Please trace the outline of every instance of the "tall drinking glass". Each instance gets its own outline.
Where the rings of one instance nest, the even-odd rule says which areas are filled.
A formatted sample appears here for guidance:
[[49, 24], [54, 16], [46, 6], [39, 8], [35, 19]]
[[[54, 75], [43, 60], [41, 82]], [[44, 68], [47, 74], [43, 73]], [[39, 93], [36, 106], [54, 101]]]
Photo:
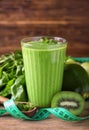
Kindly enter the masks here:
[[25, 73], [27, 89], [28, 96], [30, 101], [35, 105], [41, 107], [50, 107], [51, 101], [53, 96], [59, 91], [61, 91], [63, 75], [64, 65], [65, 58], [66, 52], [67, 43], [65, 39], [60, 37], [46, 37], [42, 36], [40, 37], [30, 37], [26, 38], [21, 41], [22, 51], [24, 63]]

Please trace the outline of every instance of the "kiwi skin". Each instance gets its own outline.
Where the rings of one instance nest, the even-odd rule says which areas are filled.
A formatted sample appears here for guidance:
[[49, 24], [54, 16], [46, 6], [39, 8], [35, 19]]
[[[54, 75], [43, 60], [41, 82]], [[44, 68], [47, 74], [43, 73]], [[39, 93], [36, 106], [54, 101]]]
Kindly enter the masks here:
[[68, 109], [72, 114], [76, 115], [80, 115], [83, 111], [85, 107], [85, 101], [83, 97], [78, 93], [70, 91], [62, 91], [57, 93], [56, 93], [53, 98], [51, 102], [51, 107], [53, 108], [60, 107]]

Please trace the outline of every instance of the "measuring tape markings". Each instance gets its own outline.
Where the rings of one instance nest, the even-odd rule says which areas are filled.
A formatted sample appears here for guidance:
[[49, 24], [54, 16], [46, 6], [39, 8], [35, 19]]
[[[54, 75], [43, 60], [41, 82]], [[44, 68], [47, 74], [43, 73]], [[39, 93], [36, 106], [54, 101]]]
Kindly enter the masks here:
[[4, 102], [4, 105], [5, 109], [1, 110], [0, 114], [1, 116], [6, 112], [7, 112], [11, 115], [16, 118], [28, 120], [41, 120], [45, 119], [51, 114], [52, 114], [58, 118], [66, 121], [80, 121], [84, 120], [89, 119], [89, 116], [85, 117], [79, 117], [74, 115], [67, 110], [63, 108], [42, 108], [37, 111], [35, 115], [31, 118], [27, 116], [20, 111], [15, 104], [13, 99], [11, 99], [9, 100]]
[[7, 111], [4, 109], [0, 109], [0, 116], [4, 115]]

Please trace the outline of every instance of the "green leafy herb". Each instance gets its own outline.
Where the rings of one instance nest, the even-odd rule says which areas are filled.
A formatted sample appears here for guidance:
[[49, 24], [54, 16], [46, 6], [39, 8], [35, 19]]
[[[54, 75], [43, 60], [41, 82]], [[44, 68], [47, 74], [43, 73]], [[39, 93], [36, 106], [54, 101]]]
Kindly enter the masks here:
[[25, 85], [25, 79], [24, 75], [22, 75], [18, 77], [15, 81], [15, 82], [11, 87], [12, 98], [17, 101], [27, 101], [27, 96], [25, 88], [26, 88]]
[[43, 38], [39, 40], [45, 44], [48, 44], [53, 45], [58, 43], [55, 39]]
[[31, 110], [36, 106], [33, 105], [29, 102], [17, 102], [16, 104], [18, 108], [22, 111], [26, 111]]
[[9, 81], [8, 82], [5, 88], [0, 92], [0, 96], [5, 96], [6, 97], [10, 95], [11, 95], [11, 87], [13, 84], [15, 80], [15, 78], [14, 78]]
[[1, 56], [0, 59], [0, 95], [3, 96], [11, 98], [12, 97], [15, 99], [13, 100], [23, 101], [27, 101], [28, 99], [27, 97], [26, 86], [24, 72], [23, 60], [22, 56], [22, 52], [20, 51], [14, 51], [16, 52], [6, 54]]

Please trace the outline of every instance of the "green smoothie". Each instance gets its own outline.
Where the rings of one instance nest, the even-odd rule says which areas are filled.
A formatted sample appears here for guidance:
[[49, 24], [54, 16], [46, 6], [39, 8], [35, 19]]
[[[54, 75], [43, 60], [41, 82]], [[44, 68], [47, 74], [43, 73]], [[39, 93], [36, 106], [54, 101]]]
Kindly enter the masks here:
[[62, 83], [63, 76], [64, 64], [65, 57], [67, 44], [65, 39], [56, 37], [48, 37], [48, 39], [43, 37], [34, 37], [32, 38], [27, 38], [23, 39], [21, 43], [22, 47], [22, 52], [24, 61], [25, 73], [27, 87], [27, 91], [29, 99], [34, 105], [41, 107], [50, 107], [52, 97], [55, 96], [53, 95], [59, 91], [61, 91]]

